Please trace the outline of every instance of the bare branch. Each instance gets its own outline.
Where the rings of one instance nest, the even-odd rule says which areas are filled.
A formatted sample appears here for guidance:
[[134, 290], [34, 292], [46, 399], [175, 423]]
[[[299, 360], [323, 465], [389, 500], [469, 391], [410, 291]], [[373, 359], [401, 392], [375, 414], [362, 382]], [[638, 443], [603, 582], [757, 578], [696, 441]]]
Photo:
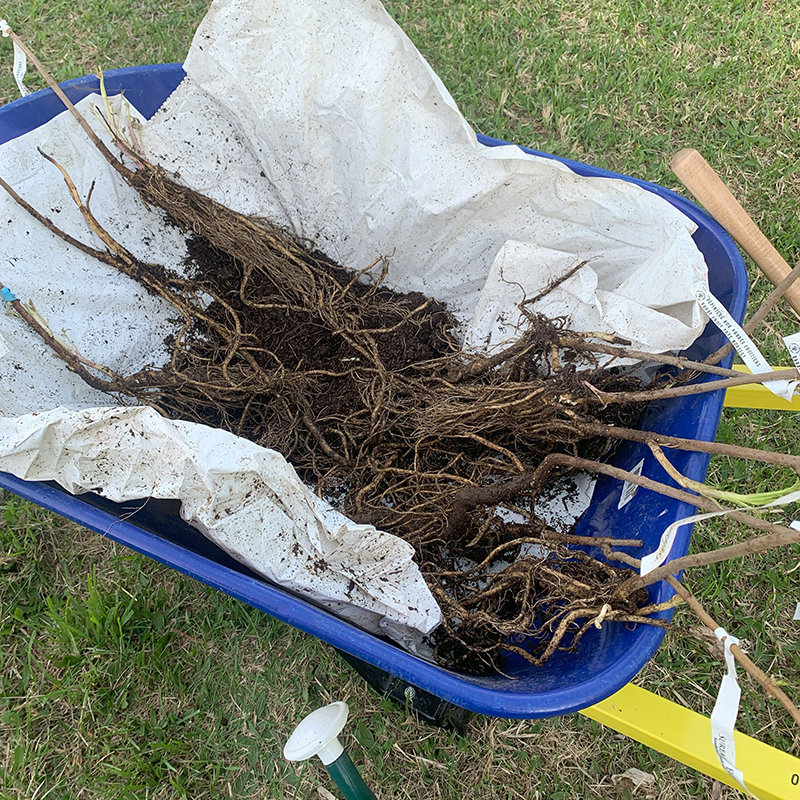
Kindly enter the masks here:
[[[737, 644], [732, 644], [730, 649], [732, 654], [743, 667], [764, 689], [766, 693], [779, 701], [789, 713], [796, 723], [800, 726], [800, 711], [789, 698], [741, 649]], [[669, 575], [664, 578], [683, 600], [688, 604], [701, 620], [705, 626], [713, 632], [720, 627], [697, 600], [691, 592], [673, 575]]]

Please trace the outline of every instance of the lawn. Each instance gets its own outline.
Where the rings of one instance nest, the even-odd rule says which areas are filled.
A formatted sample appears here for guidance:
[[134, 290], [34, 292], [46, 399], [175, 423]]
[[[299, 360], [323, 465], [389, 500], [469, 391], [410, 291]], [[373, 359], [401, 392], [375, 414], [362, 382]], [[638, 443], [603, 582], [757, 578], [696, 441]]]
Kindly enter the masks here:
[[[473, 720], [465, 737], [427, 727], [372, 693], [327, 646], [265, 615], [8, 494], [0, 499], [0, 798], [325, 798], [331, 782], [317, 764], [288, 765], [280, 752], [293, 725], [312, 708], [339, 698], [350, 703], [352, 716], [343, 739], [379, 798], [484, 799], [626, 797], [625, 788], [614, 789], [612, 778], [632, 766], [654, 774], [657, 784], [639, 795], [670, 799], [711, 795], [711, 780], [578, 715], [541, 721]], [[529, 3], [519, 0], [390, 0], [385, 5], [439, 74], [473, 127], [483, 133], [682, 190], [669, 168], [670, 156], [684, 145], [699, 148], [790, 264], [800, 259], [800, 16], [796, 0], [674, 2], [615, 0]], [[60, 81], [115, 66], [181, 61], [207, 5], [197, 0], [50, 0], [18, 0], [3, 12]], [[692, 571], [686, 582], [725, 627], [741, 638], [752, 658], [800, 701], [800, 623], [791, 619], [800, 594], [800, 548]], [[724, 669], [718, 657], [684, 633], [697, 623], [688, 611], [678, 611], [676, 629], [635, 682], [703, 713], [709, 713]], [[789, 451], [797, 449], [796, 419], [780, 412], [725, 410], [719, 440]], [[745, 678], [738, 729], [797, 755], [800, 736], [782, 709]], [[791, 482], [791, 477], [714, 456], [708, 481], [739, 492], [757, 491]], [[755, 338], [772, 364], [787, 363], [780, 337], [800, 328], [789, 306], [772, 314]], [[710, 521], [694, 529], [698, 550], [729, 543], [744, 535], [736, 526]], [[10, 42], [0, 39], [0, 105], [16, 98]], [[751, 268], [753, 304], [768, 291], [767, 281]], [[42, 87], [40, 76], [28, 73], [29, 88]], [[718, 798], [739, 796], [721, 787]]]

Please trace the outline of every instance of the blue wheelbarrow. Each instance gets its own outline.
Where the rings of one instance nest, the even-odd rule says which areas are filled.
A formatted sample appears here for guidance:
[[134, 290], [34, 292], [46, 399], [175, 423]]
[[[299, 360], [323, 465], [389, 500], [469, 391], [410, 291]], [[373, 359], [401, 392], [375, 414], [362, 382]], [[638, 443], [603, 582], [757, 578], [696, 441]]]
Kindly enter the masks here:
[[[503, 674], [480, 677], [466, 675], [428, 662], [267, 581], [242, 566], [181, 520], [175, 503], [149, 502], [136, 516], [136, 522], [124, 518], [122, 508], [94, 494], [71, 496], [55, 485], [24, 481], [0, 472], [1, 487], [209, 585], [332, 645], [374, 686], [397, 697], [412, 698], [417, 711], [433, 721], [459, 723], [453, 708], [504, 718], [534, 718], [561, 715], [592, 706], [626, 685], [652, 657], [666, 632], [655, 626], [609, 623], [584, 635], [577, 653], [557, 652], [544, 667], [535, 667], [511, 652]], [[626, 536], [644, 540], [639, 557], [655, 550], [666, 526], [693, 513], [693, 507], [641, 488], [628, 503], [619, 504], [623, 484], [616, 479], [599, 477], [591, 504], [574, 531], [583, 536]], [[698, 224], [693, 238], [708, 264], [710, 289], [738, 322], [744, 315], [748, 290], [747, 272], [738, 250], [723, 229], [697, 206], [663, 187], [559, 158], [579, 175], [622, 179], [635, 183], [665, 199]], [[668, 435], [714, 441], [723, 403], [722, 391], [651, 403], [642, 417], [639, 428]], [[115, 70], [104, 75], [108, 94], [123, 92], [145, 117], [152, 116], [185, 76], [180, 63]], [[48, 88], [0, 108], [0, 144], [33, 130], [65, 110], [61, 102]], [[628, 470], [642, 462], [642, 475], [661, 481], [666, 476], [646, 446], [628, 441], [615, 452], [611, 464]], [[708, 466], [708, 454], [676, 452], [673, 463], [687, 477], [702, 482]], [[727, 341], [712, 322], [685, 355], [699, 361]], [[63, 88], [73, 102], [100, 89], [96, 75], [63, 83]], [[691, 526], [680, 528], [670, 556], [684, 556], [690, 544]], [[662, 581], [649, 587], [651, 603], [668, 601], [674, 591]], [[490, 146], [507, 143], [481, 136], [479, 141]], [[721, 364], [729, 367], [732, 356]]]

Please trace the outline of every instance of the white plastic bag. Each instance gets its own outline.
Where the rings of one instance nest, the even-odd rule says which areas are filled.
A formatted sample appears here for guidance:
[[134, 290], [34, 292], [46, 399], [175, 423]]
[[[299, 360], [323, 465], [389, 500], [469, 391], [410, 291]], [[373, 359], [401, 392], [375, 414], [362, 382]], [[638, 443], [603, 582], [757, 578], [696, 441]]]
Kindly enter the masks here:
[[468, 327], [463, 334], [469, 348], [498, 346], [514, 335], [519, 316], [515, 306], [582, 261], [588, 262], [581, 272], [535, 307], [552, 317], [568, 315], [575, 330], [614, 332], [648, 351], [681, 350], [693, 342], [708, 321], [690, 290], [695, 280], [707, 285], [707, 266], [690, 236], [696, 226], [666, 201], [626, 181], [580, 177], [559, 162], [526, 154], [516, 146], [484, 147], [479, 142], [438, 77], [377, 0], [216, 0], [197, 32], [185, 65], [188, 77], [145, 129], [146, 149], [180, 171], [181, 181], [244, 213], [256, 213], [286, 225], [343, 264], [361, 270], [381, 255], [391, 258], [390, 287], [417, 291], [447, 302]]
[[413, 559], [414, 549], [403, 540], [367, 525], [357, 525], [332, 509], [302, 484], [292, 466], [279, 454], [223, 431], [196, 424], [166, 420], [151, 408], [94, 408], [75, 412], [61, 408], [45, 413], [0, 419], [0, 469], [28, 481], [55, 481], [74, 495], [91, 491], [118, 503], [145, 498], [180, 500], [182, 517], [243, 564], [285, 588], [344, 612], [369, 631], [389, 635], [409, 646], [439, 623], [440, 612]]

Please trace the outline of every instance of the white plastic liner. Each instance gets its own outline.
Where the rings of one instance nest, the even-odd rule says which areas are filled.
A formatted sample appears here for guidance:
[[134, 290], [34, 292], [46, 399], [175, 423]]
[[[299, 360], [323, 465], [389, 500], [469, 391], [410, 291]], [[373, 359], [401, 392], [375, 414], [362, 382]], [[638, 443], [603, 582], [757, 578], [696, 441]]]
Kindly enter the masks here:
[[[360, 270], [381, 255], [391, 257], [390, 286], [418, 290], [448, 302], [462, 322], [466, 347], [491, 350], [516, 336], [519, 304], [581, 261], [588, 264], [534, 307], [552, 316], [567, 315], [575, 329], [612, 331], [645, 349], [672, 350], [689, 346], [707, 321], [690, 291], [693, 283], [707, 284], [705, 263], [691, 240], [694, 224], [656, 196], [624, 181], [580, 178], [558, 162], [524, 154], [518, 147], [482, 147], [428, 64], [375, 0], [217, 0], [199, 29], [185, 64], [189, 76], [141, 133], [146, 150], [190, 186], [239, 211], [257, 214], [290, 227], [343, 264]], [[409, 645], [436, 624], [439, 612], [402, 541], [349, 522], [315, 502], [280, 456], [226, 434], [183, 423], [170, 424], [146, 410], [102, 410], [109, 398], [81, 383], [16, 317], [0, 314], [0, 469], [31, 480], [54, 479], [73, 491], [93, 490], [120, 501], [150, 496], [179, 497], [185, 517], [221, 546], [275, 581], [329, 605], [372, 630], [379, 628]], [[32, 300], [55, 332], [68, 338], [85, 356], [123, 373], [165, 360], [164, 337], [174, 329], [176, 312], [127, 278], [69, 248], [4, 196], [0, 196], [0, 280], [25, 301]], [[59, 174], [35, 154], [37, 145], [62, 163], [85, 198], [93, 184], [92, 210], [103, 225], [138, 257], [179, 270], [187, 251], [180, 234], [143, 206], [92, 148], [68, 114], [0, 147], [0, 173], [31, 203], [74, 237], [99, 246], [69, 199]], [[375, 554], [381, 547], [400, 571], [389, 587], [379, 585]], [[140, 447], [116, 447], [131, 429], [141, 431]], [[308, 570], [310, 554], [323, 552], [326, 570]], [[88, 109], [97, 96], [79, 104], [95, 129], [104, 135]], [[303, 555], [285, 562], [293, 542], [300, 542]], [[259, 486], [258, 499], [245, 499], [248, 483]]]
[[189, 77], [145, 129], [145, 148], [180, 171], [181, 180], [232, 208], [269, 217], [317, 243], [326, 254], [353, 268], [364, 268], [379, 255], [391, 257], [390, 286], [416, 290], [445, 301], [468, 323], [465, 339], [469, 347], [496, 346], [515, 335], [519, 314], [515, 306], [585, 259], [587, 265], [534, 308], [552, 316], [569, 316], [574, 330], [614, 332], [646, 350], [683, 350], [699, 335], [707, 319], [691, 292], [694, 279], [707, 285], [707, 267], [690, 236], [696, 226], [667, 202], [632, 184], [618, 180], [581, 178], [559, 162], [526, 154], [514, 145], [493, 148], [481, 145], [437, 76], [377, 0], [216, 0], [198, 30], [184, 66]]
[[[87, 386], [44, 347], [40, 339], [16, 315], [0, 314], [0, 469], [27, 480], [54, 480], [74, 494], [93, 491], [118, 503], [150, 497], [179, 499], [183, 517], [233, 556], [277, 584], [315, 600], [370, 631], [387, 635], [419, 653], [422, 636], [438, 624], [441, 613], [412, 558], [413, 548], [395, 536], [350, 521], [312, 494], [280, 454], [227, 433], [186, 422], [169, 422], [147, 408], [93, 408], [109, 404], [110, 397]], [[164, 337], [175, 329], [176, 312], [167, 303], [146, 293], [137, 283], [63, 243], [2, 194], [0, 201], [2, 226], [0, 280], [25, 301], [30, 299], [57, 335], [73, 343], [84, 356], [125, 374], [167, 358]], [[91, 147], [70, 116], [63, 114], [48, 124], [0, 148], [3, 167], [16, 176], [15, 188], [70, 235], [99, 247], [69, 198], [59, 174], [32, 156], [38, 146], [65, 166], [84, 197], [94, 181], [92, 212], [135, 255], [180, 270], [187, 253], [184, 238], [147, 209]], [[101, 99], [92, 95], [78, 105], [99, 135], [107, 138], [89, 109]]]
[[[0, 189], [0, 280], [25, 303], [31, 301], [56, 334], [69, 341], [87, 358], [123, 374], [166, 361], [169, 354], [163, 339], [175, 330], [177, 312], [165, 301], [149, 294], [142, 286], [114, 269], [83, 254], [46, 229]], [[71, 236], [97, 249], [103, 248], [70, 198], [60, 172], [38, 155], [37, 147], [57, 160], [69, 173], [82, 197], [86, 198], [93, 185], [91, 209], [101, 224], [137, 257], [181, 271], [187, 252], [184, 237], [173, 227], [164, 225], [160, 215], [147, 210], [134, 191], [121, 182], [113, 169], [102, 158], [67, 111], [40, 128], [0, 146], [0, 173], [24, 199]], [[0, 303], [0, 350], [9, 349], [0, 359], [0, 414], [8, 416], [61, 407], [80, 408], [108, 405], [114, 401], [106, 394], [89, 387], [46, 348], [41, 339], [13, 314], [3, 314], [5, 303]], [[102, 107], [100, 95], [89, 95], [77, 107], [98, 135], [109, 144], [109, 137], [91, 111], [92, 105]]]
[[331, 509], [301, 482], [292, 466], [279, 454], [215, 428], [165, 419], [151, 408], [62, 409], [0, 420], [0, 468], [27, 481], [55, 481], [74, 495], [93, 491], [117, 503], [143, 498], [181, 500], [181, 517], [242, 563], [276, 583], [312, 599], [357, 607], [352, 617], [368, 630], [390, 635], [409, 645], [415, 639], [405, 629], [428, 632], [438, 623], [441, 615], [412, 559], [414, 550], [408, 543], [368, 525], [358, 525]]

